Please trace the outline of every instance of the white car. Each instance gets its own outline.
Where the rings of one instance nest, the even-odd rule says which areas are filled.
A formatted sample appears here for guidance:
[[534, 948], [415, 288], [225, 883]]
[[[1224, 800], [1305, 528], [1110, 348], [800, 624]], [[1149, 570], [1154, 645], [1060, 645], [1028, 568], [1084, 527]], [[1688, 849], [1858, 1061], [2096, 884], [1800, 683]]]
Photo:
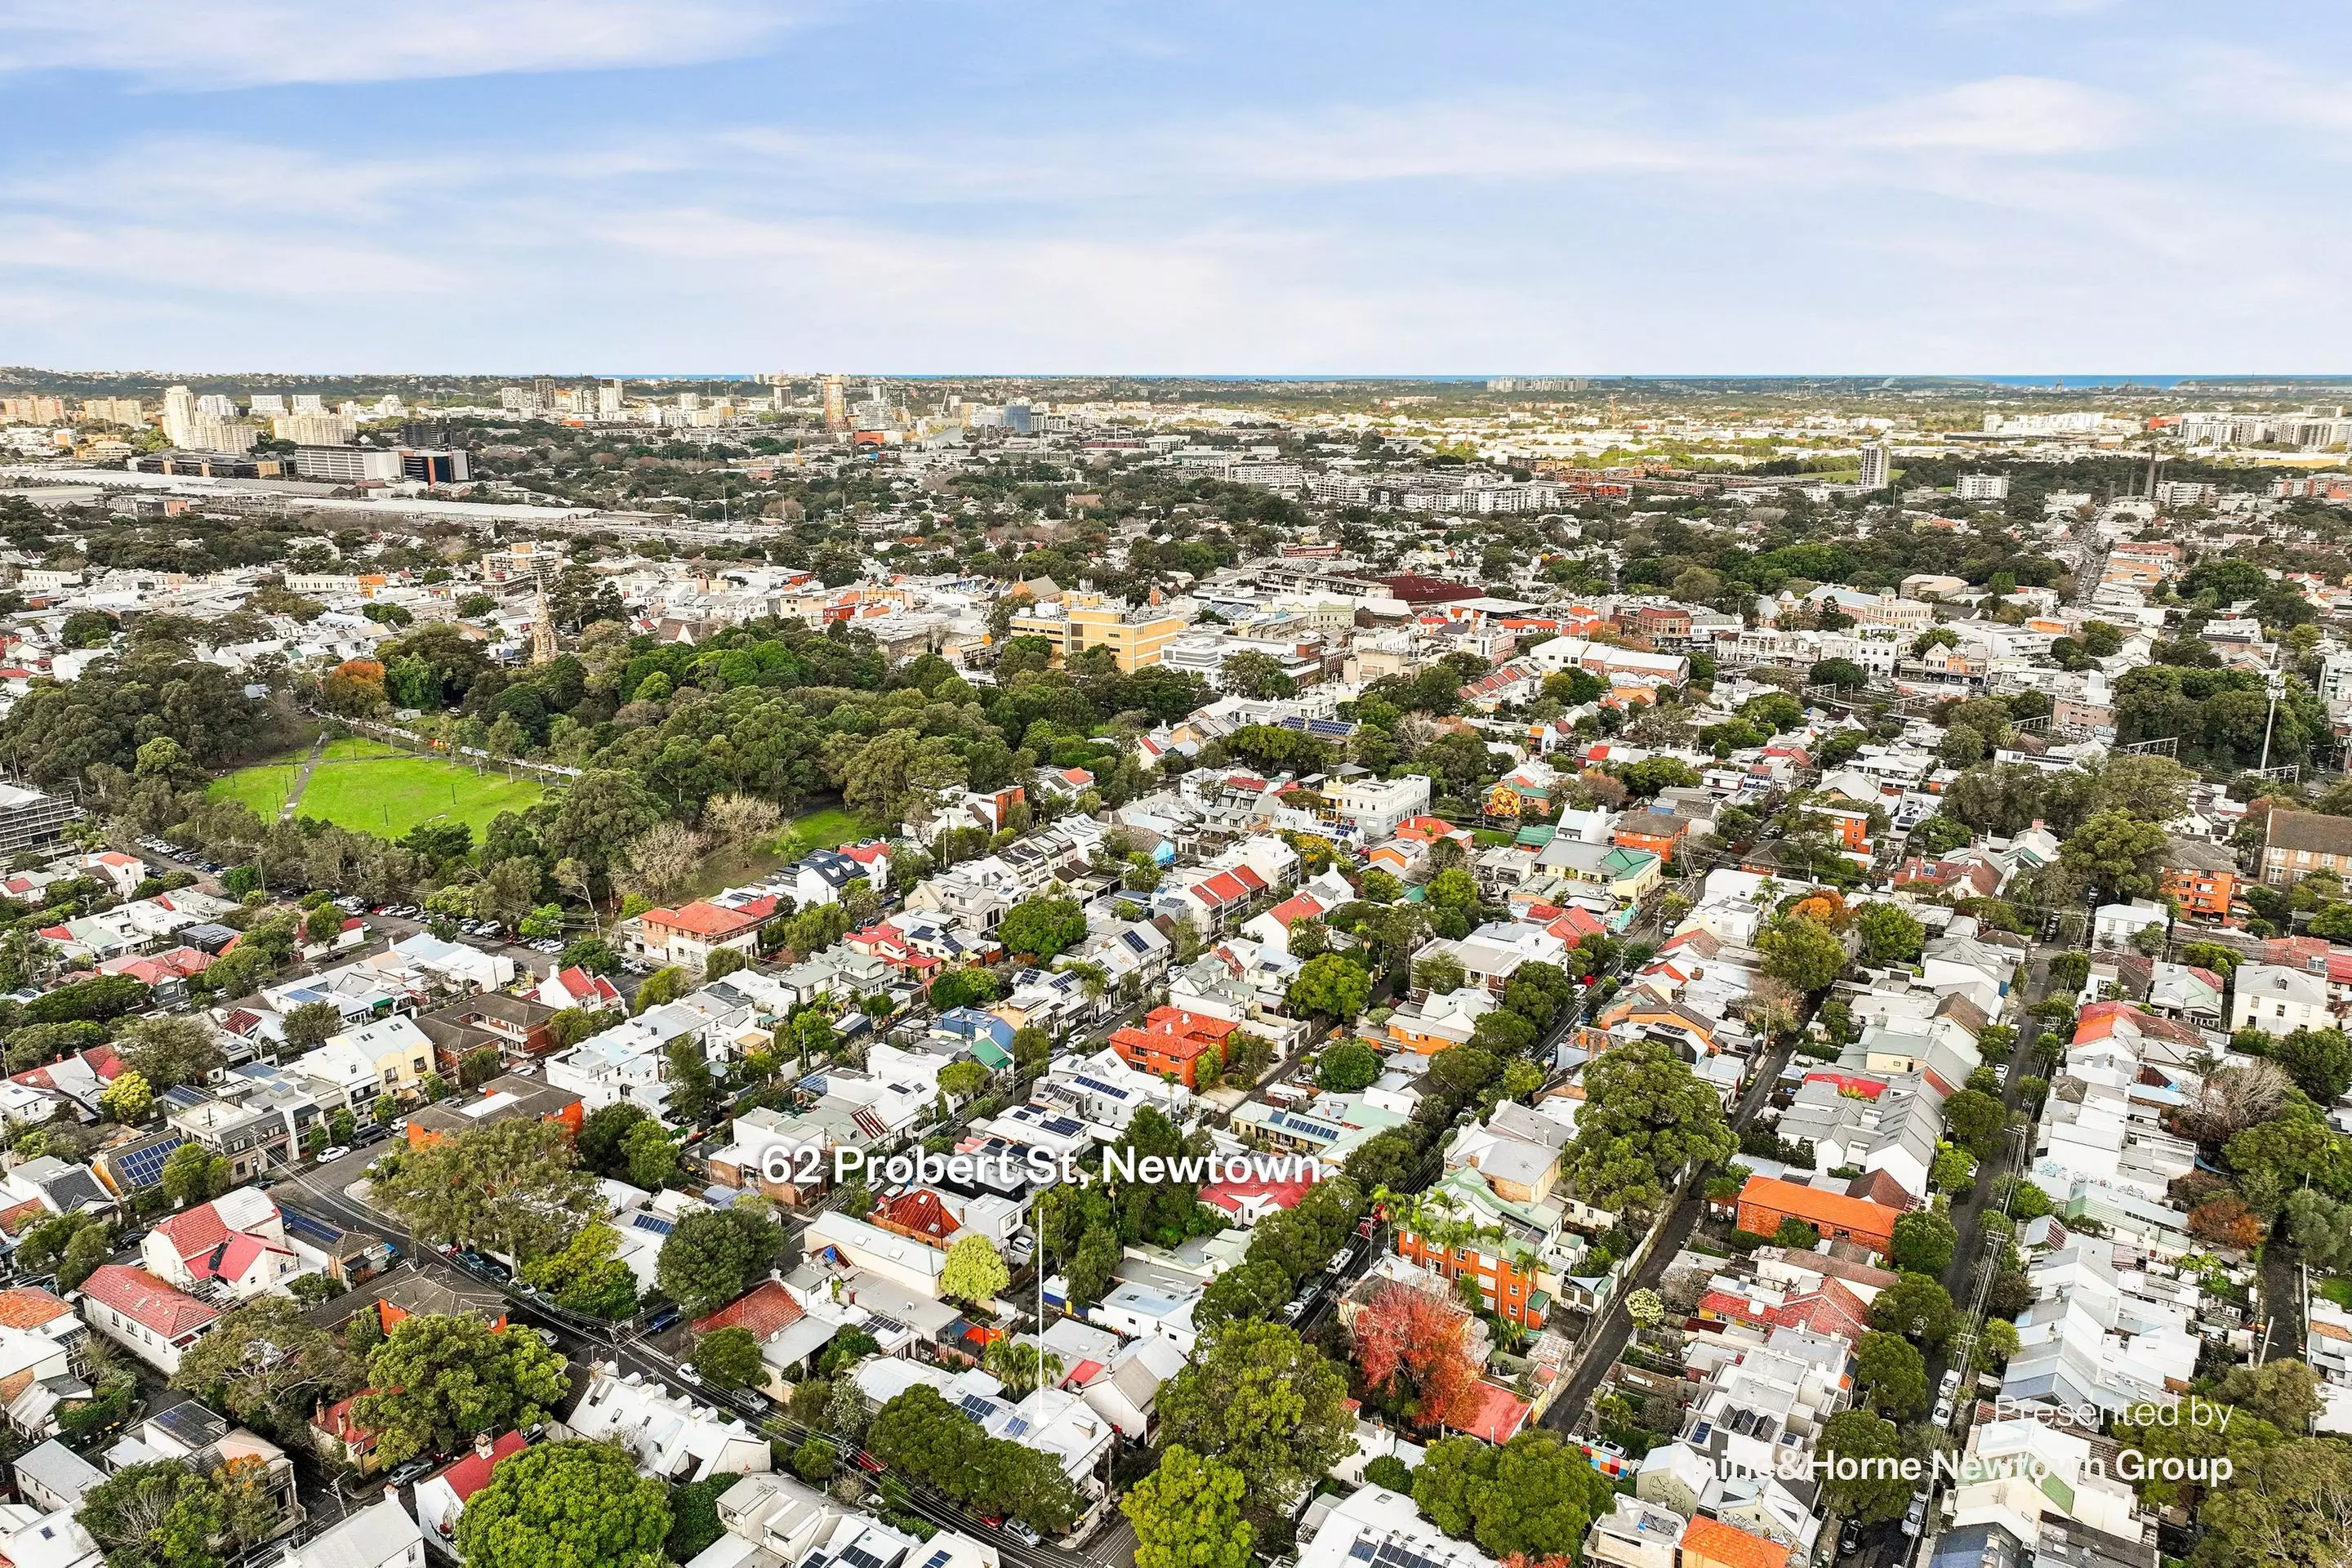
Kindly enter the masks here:
[[346, 1156], [352, 1152], [349, 1147], [338, 1145], [327, 1148], [321, 1151], [317, 1159], [317, 1163], [320, 1164], [329, 1163]]

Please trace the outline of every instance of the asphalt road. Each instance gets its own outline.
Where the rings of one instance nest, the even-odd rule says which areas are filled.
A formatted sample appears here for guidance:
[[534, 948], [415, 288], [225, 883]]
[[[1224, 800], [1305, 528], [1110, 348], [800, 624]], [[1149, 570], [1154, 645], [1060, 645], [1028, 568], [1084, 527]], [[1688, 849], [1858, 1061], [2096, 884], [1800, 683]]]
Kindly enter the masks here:
[[[1592, 1329], [1571, 1382], [1547, 1410], [1543, 1423], [1566, 1435], [1580, 1432], [1583, 1411], [1630, 1341], [1632, 1325], [1623, 1305], [1634, 1289], [1655, 1289], [1673, 1261], [1686, 1246], [1706, 1205], [1703, 1182], [1696, 1182], [1666, 1220], [1664, 1233], [1626, 1289], [1610, 1306], [1602, 1321]], [[1790, 1048], [1782, 1046], [1767, 1052], [1757, 1076], [1728, 1119], [1735, 1132], [1747, 1127], [1766, 1102], [1790, 1057]]]

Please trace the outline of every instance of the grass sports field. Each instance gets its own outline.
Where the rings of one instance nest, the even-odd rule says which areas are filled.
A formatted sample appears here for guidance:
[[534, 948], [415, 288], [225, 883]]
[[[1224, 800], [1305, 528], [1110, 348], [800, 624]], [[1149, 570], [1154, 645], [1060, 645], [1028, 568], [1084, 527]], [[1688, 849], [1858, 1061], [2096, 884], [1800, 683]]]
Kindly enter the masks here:
[[[522, 811], [542, 797], [540, 783], [415, 755], [373, 741], [351, 738], [331, 742], [310, 772], [297, 805], [297, 813], [395, 840], [421, 823], [438, 820], [464, 822], [478, 835], [501, 811]], [[227, 774], [212, 787], [214, 795], [247, 802], [267, 821], [275, 820], [280, 805], [301, 774], [307, 751]]]

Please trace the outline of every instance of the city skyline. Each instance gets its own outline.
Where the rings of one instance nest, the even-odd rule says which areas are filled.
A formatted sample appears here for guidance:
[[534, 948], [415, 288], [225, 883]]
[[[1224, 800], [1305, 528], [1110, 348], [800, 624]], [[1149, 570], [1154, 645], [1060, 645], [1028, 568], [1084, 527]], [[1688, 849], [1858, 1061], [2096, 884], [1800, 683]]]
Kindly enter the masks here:
[[1757, 21], [1717, 7], [1669, 19], [1495, 5], [1431, 22], [1403, 7], [1120, 8], [928, 6], [879, 15], [838, 6], [540, 1], [477, 14], [434, 3], [379, 8], [365, 25], [292, 4], [174, 8], [120, 3], [22, 6], [0, 23], [0, 75], [28, 126], [0, 180], [0, 219], [15, 232], [0, 317], [22, 363], [501, 370], [550, 363], [884, 365], [887, 374], [2055, 374], [2081, 364], [2165, 363], [2168, 374], [2326, 374], [2347, 323], [2322, 269], [2337, 220], [2324, 199], [2350, 124], [2324, 70], [2340, 18], [2231, 16], [2225, 32], [2187, 8], [1962, 4], [1898, 16], [1820, 5]]

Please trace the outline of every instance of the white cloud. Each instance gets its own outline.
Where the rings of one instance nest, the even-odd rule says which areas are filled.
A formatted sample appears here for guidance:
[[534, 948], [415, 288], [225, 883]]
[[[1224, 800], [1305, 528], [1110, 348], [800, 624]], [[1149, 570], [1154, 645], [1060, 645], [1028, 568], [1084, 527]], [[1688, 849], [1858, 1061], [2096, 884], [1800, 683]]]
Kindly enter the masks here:
[[16, 0], [0, 12], [0, 71], [83, 69], [126, 73], [180, 89], [207, 90], [291, 82], [347, 82], [671, 65], [741, 56], [767, 47], [780, 33], [806, 20], [814, 5], [789, 0], [377, 0], [363, 5], [288, 0]]
[[2037, 77], [2009, 76], [1970, 82], [1854, 112], [1799, 122], [1799, 137], [1827, 146], [1845, 145], [1879, 151], [1969, 153], [2002, 156], [2045, 156], [2100, 152], [2118, 146], [2129, 139], [2136, 120], [2130, 104], [2116, 96], [2073, 82]]
[[2195, 96], [2201, 105], [2218, 117], [2241, 121], [2252, 121], [2330, 135], [2352, 132], [2352, 83], [2338, 76], [2323, 76], [2252, 50], [2218, 48], [2200, 51], [2191, 65]]

